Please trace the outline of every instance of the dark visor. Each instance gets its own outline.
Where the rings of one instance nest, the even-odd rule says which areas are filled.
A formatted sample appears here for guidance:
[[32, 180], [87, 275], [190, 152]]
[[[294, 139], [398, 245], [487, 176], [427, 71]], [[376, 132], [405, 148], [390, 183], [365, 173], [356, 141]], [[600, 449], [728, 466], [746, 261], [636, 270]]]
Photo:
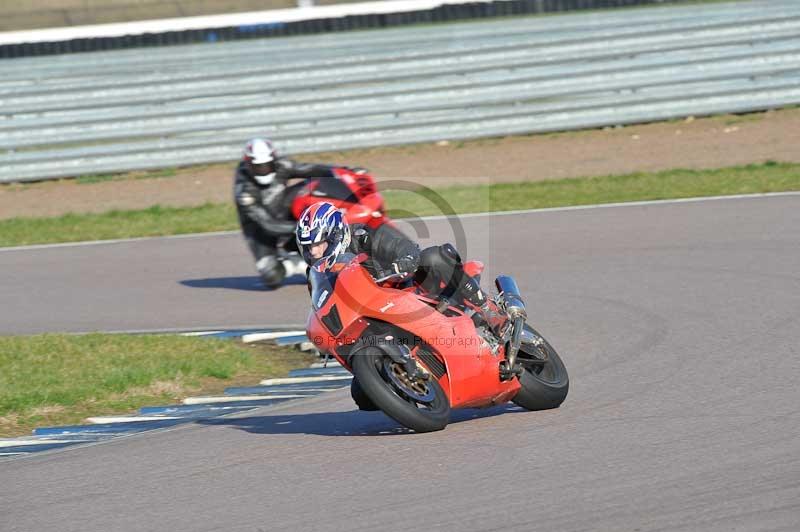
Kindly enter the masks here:
[[275, 165], [274, 161], [269, 161], [271, 162], [256, 164], [251, 162], [251, 168], [254, 175], [267, 175], [273, 173], [275, 170]]

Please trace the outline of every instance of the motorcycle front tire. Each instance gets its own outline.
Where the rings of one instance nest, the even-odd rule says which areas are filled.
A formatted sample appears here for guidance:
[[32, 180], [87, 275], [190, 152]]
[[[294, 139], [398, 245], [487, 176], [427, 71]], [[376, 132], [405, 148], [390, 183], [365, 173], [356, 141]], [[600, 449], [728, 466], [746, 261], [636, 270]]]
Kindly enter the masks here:
[[369, 346], [363, 348], [354, 354], [351, 363], [354, 376], [366, 396], [387, 415], [404, 426], [416, 432], [430, 432], [444, 429], [449, 422], [450, 414], [450, 401], [436, 379], [432, 378], [427, 381], [427, 385], [432, 387], [434, 394], [434, 400], [428, 405], [419, 405], [403, 395], [383, 373], [383, 359], [389, 356], [379, 348], [374, 346]]

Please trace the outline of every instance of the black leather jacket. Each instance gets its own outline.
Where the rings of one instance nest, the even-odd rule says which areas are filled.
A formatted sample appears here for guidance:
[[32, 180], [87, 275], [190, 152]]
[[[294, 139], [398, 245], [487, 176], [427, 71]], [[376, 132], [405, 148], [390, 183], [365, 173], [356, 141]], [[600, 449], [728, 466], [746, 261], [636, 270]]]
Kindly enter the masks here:
[[363, 265], [373, 276], [378, 277], [391, 273], [406, 272], [414, 272], [419, 265], [420, 247], [397, 229], [387, 224], [382, 225], [376, 229], [372, 229], [362, 224], [352, 224], [351, 229], [352, 238], [348, 251], [355, 254], [366, 253], [370, 257]]
[[277, 159], [276, 176], [272, 183], [266, 186], [258, 184], [250, 174], [243, 161], [238, 165], [234, 178], [234, 198], [237, 208], [240, 224], [245, 235], [249, 237], [274, 239], [293, 235], [297, 222], [291, 217], [291, 203], [305, 182], [287, 185], [290, 179], [307, 179], [313, 177], [327, 177], [333, 175], [330, 166], [315, 164], [301, 164], [286, 158]]

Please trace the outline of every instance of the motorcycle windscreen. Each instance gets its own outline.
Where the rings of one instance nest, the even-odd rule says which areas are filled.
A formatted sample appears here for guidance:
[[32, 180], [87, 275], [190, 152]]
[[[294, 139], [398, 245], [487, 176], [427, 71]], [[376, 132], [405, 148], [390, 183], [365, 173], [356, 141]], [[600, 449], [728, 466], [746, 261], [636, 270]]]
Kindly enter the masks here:
[[311, 289], [312, 307], [316, 311], [323, 307], [333, 293], [338, 273], [356, 257], [351, 253], [342, 253], [336, 259], [333, 265], [324, 271], [321, 271], [316, 267], [319, 262], [309, 269], [309, 281]]
[[348, 186], [339, 179], [335, 177], [322, 177], [318, 179], [318, 184], [311, 194], [313, 196], [344, 201], [351, 203], [358, 203], [358, 196]]

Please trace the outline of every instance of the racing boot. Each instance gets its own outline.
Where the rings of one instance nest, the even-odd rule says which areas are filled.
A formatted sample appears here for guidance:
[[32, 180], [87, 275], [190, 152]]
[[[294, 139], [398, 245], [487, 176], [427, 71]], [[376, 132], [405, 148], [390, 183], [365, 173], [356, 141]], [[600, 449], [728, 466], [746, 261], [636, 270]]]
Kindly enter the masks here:
[[459, 295], [463, 297], [464, 301], [474, 308], [476, 312], [473, 316], [473, 321], [477, 317], [482, 319], [498, 337], [507, 320], [505, 315], [499, 312], [494, 302], [487, 298], [480, 286], [479, 282], [473, 277], [465, 275], [463, 283], [459, 290]]
[[280, 258], [280, 261], [284, 268], [286, 277], [291, 277], [297, 275], [305, 277], [307, 269], [307, 264], [300, 254], [296, 252], [291, 252]]
[[273, 290], [281, 286], [286, 276], [286, 269], [280, 260], [276, 257], [272, 255], [267, 255], [259, 259], [256, 264], [256, 268], [260, 275], [264, 285], [268, 290]]

